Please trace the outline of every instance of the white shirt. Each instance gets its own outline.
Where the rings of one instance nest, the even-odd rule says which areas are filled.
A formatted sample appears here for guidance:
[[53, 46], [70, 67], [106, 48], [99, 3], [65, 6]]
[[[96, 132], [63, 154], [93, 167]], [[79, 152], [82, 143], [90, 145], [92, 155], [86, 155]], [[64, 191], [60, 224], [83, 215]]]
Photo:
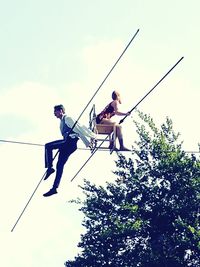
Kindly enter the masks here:
[[[73, 132], [69, 134], [69, 135], [71, 138], [80, 137], [81, 141], [82, 140], [86, 147], [88, 147], [90, 144], [91, 143], [90, 140], [87, 139], [91, 138], [95, 138], [97, 137], [95, 133], [94, 133], [89, 129], [85, 126], [80, 124], [70, 117], [69, 117], [66, 115], [65, 114], [61, 120], [60, 125], [61, 135], [62, 133], [63, 137], [66, 137], [67, 134], [68, 136], [68, 132], [67, 133], [64, 124], [65, 124], [70, 128], [69, 131], [74, 125]], [[76, 124], [74, 127], [75, 122]]]

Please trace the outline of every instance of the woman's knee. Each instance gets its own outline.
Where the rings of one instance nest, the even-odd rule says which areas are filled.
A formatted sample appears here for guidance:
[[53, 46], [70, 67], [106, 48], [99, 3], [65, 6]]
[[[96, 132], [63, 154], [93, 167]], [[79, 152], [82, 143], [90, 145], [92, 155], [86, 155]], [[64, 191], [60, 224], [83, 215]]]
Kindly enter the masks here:
[[117, 123], [112, 121], [108, 119], [103, 118], [105, 119], [102, 119], [101, 123], [100, 124], [108, 125], [113, 126], [117, 125], [115, 124]]

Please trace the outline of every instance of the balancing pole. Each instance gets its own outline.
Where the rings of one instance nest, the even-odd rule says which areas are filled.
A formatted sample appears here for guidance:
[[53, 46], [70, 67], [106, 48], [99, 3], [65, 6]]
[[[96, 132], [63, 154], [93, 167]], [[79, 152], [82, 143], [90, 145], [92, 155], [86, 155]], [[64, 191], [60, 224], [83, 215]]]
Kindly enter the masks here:
[[[128, 112], [131, 113], [132, 113], [133, 110], [136, 109], [136, 108], [149, 94], [160, 84], [173, 69], [182, 61], [184, 57], [181, 57], [167, 73], [155, 84], [151, 90], [149, 90], [149, 91], [135, 106]], [[120, 120], [119, 124], [120, 124], [125, 120], [128, 115], [127, 115], [122, 119]]]
[[[180, 58], [174, 66], [159, 80], [147, 94], [143, 97], [142, 98], [129, 112], [130, 113], [147, 97], [166, 77], [180, 62], [184, 57], [183, 57], [181, 58]], [[108, 136], [107, 136], [93, 152], [90, 156], [81, 167], [78, 171], [73, 177], [71, 180], [71, 182], [73, 181], [83, 168], [89, 161], [98, 150], [100, 148], [103, 143], [103, 142], [107, 140]], [[123, 123], [123, 122], [128, 115], [127, 115], [119, 122], [120, 124]]]
[[[91, 102], [96, 95], [107, 79], [111, 73], [122, 57], [132, 42], [135, 38], [139, 31], [139, 29], [138, 29], [125, 48], [119, 57], [102, 82], [91, 98], [89, 102], [88, 102], [86, 106], [83, 110], [78, 118], [72, 127], [67, 136], [68, 137], [70, 133], [71, 133], [75, 126], [78, 122], [81, 117]], [[46, 172], [45, 172], [32, 194], [24, 208], [21, 213], [16, 222], [11, 230], [11, 231], [15, 231], [14, 230], [19, 221], [26, 209], [34, 195], [37, 189], [44, 178], [46, 174]], [[58, 151], [57, 151], [53, 159], [54, 160], [58, 154]]]

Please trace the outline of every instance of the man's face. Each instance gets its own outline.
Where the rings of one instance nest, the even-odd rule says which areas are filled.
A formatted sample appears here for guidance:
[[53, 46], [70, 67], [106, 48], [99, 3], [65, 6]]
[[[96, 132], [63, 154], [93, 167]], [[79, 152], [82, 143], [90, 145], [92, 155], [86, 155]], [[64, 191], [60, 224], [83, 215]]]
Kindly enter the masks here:
[[61, 109], [59, 110], [54, 110], [54, 115], [58, 118], [62, 118], [63, 114], [63, 110]]

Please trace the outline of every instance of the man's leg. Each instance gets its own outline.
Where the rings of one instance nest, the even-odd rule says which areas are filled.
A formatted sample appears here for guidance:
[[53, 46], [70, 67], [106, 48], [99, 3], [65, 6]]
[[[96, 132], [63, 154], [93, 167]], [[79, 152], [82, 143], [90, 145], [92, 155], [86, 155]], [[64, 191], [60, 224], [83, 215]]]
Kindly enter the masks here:
[[65, 140], [61, 139], [63, 140], [58, 140], [50, 142], [45, 144], [45, 168], [51, 168], [53, 165], [53, 150], [56, 149], [60, 149], [65, 142]]
[[77, 147], [77, 143], [78, 139], [76, 137], [75, 139], [69, 138], [69, 140], [59, 149], [59, 153], [58, 160], [56, 166], [56, 176], [53, 185], [52, 189], [43, 195], [46, 196], [50, 196], [57, 193], [57, 189], [59, 186], [63, 172], [64, 166], [68, 159], [71, 154], [76, 151]]
[[55, 140], [57, 141], [50, 142], [46, 144], [45, 145], [45, 168], [47, 168], [47, 171], [45, 176], [44, 179], [45, 180], [53, 173], [56, 171], [52, 168], [53, 166], [53, 150], [56, 149], [60, 149], [62, 147], [65, 142], [65, 140]]

